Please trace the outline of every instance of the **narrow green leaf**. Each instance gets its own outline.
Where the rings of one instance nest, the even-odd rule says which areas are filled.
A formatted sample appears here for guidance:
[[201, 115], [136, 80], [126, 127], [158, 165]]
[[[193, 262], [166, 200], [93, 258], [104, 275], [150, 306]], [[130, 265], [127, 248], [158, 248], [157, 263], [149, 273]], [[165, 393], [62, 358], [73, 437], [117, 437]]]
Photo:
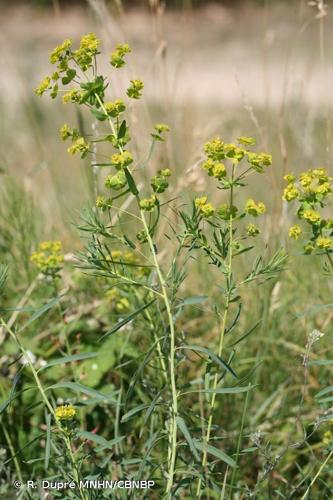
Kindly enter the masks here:
[[253, 386], [235, 387], [225, 388], [209, 389], [193, 391], [193, 392], [198, 393], [219, 394], [232, 394], [243, 393], [247, 392], [251, 390], [256, 386], [254, 384]]
[[144, 409], [148, 408], [151, 405], [149, 404], [140, 404], [126, 413], [122, 416], [121, 421], [122, 423], [126, 422], [133, 416]]
[[196, 449], [190, 433], [184, 420], [182, 417], [177, 416], [176, 418], [177, 424], [178, 427], [184, 436], [196, 460], [199, 462], [199, 456]]
[[20, 373], [17, 373], [14, 377], [13, 384], [10, 391], [8, 399], [5, 400], [0, 406], [0, 415], [5, 411], [10, 404], [16, 397], [16, 388], [17, 384], [20, 379]]
[[237, 467], [237, 466], [234, 460], [229, 456], [222, 451], [211, 445], [207, 445], [199, 441], [194, 441], [194, 444], [197, 449], [203, 452], [205, 450], [210, 454], [221, 460], [226, 463], [231, 467], [233, 468]]
[[333, 365], [333, 360], [313, 360], [308, 362], [309, 365], [328, 366]]
[[124, 170], [127, 182], [130, 190], [133, 195], [135, 196], [139, 193], [134, 180], [131, 174], [127, 168], [124, 168]]
[[319, 398], [328, 393], [333, 392], [333, 386], [329, 386], [325, 388], [315, 395], [315, 398]]
[[215, 354], [211, 351], [206, 348], [200, 346], [192, 345], [182, 345], [184, 346], [179, 346], [178, 349], [182, 349], [191, 350], [208, 355], [211, 359], [213, 361], [218, 365], [227, 370], [234, 378], [238, 378], [237, 375], [233, 369], [220, 357]]
[[111, 398], [111, 396], [110, 395], [106, 395], [96, 390], [78, 383], [70, 382], [62, 382], [50, 386], [46, 388], [46, 390], [57, 389], [70, 389], [74, 391], [82, 393], [96, 398], [100, 401], [116, 402]]
[[126, 122], [127, 121], [123, 120], [119, 128], [118, 135], [118, 139], [120, 139], [124, 137], [126, 133]]
[[97, 434], [92, 433], [87, 431], [78, 431], [77, 436], [87, 440], [92, 441], [97, 444], [98, 444], [103, 448], [99, 448], [98, 451], [101, 451], [101, 449], [113, 449], [114, 446], [120, 442], [125, 438], [125, 436], [121, 436], [116, 438], [109, 441], [107, 440], [103, 437]]
[[181, 308], [185, 306], [192, 305], [200, 304], [207, 300], [208, 296], [195, 296], [191, 297], [184, 299], [181, 303], [177, 304], [175, 308]]
[[121, 328], [131, 321], [143, 311], [151, 305], [156, 301], [156, 299], [152, 299], [149, 303], [145, 304], [140, 308], [131, 314], [127, 316], [122, 320], [117, 323], [113, 328], [102, 336], [99, 340], [100, 341], [101, 341], [105, 338], [115, 333]]
[[88, 359], [93, 358], [99, 355], [99, 353], [97, 352], [89, 352], [85, 353], [73, 355], [70, 355], [55, 359], [50, 361], [45, 365], [41, 367], [38, 371], [54, 366], [72, 362], [75, 361], [85, 360]]
[[108, 118], [107, 117], [104, 112], [102, 112], [99, 110], [95, 108], [91, 108], [91, 112], [96, 119], [100, 121], [104, 121]]
[[20, 328], [18, 332], [20, 332], [27, 328], [30, 324], [41, 316], [60, 302], [64, 295], [62, 295], [54, 298], [50, 301], [42, 306], [42, 307], [36, 310], [36, 311], [26, 323]]
[[51, 449], [51, 414], [47, 412], [46, 419], [46, 428], [47, 426], [46, 433], [45, 456], [44, 467], [46, 471], [47, 471], [49, 464]]

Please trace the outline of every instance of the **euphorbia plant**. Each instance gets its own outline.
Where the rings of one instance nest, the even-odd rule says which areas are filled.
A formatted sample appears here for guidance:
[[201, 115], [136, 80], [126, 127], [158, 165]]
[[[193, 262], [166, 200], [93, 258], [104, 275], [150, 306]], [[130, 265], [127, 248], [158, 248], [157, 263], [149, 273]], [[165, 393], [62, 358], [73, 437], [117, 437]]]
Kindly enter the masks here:
[[[237, 144], [228, 144], [217, 138], [207, 143], [205, 149], [207, 158], [202, 167], [216, 180], [218, 189], [226, 193], [226, 199], [216, 209], [205, 194], [193, 200], [191, 211], [172, 206], [176, 218], [170, 224], [173, 253], [165, 263], [159, 257], [161, 241], [157, 238], [161, 215], [171, 202], [163, 196], [169, 186], [171, 171], [168, 165], [162, 165], [146, 185], [140, 186], [140, 176], [146, 165], [137, 161], [129, 148], [130, 139], [129, 126], [125, 116], [128, 99], [138, 100], [142, 97], [143, 83], [138, 79], [131, 80], [124, 96], [113, 95], [109, 79], [99, 73], [97, 61], [101, 41], [92, 33], [82, 37], [79, 48], [74, 49], [70, 40], [66, 40], [52, 52], [50, 60], [56, 67], [55, 72], [44, 79], [36, 91], [39, 96], [48, 92], [53, 99], [62, 93], [64, 102], [87, 108], [93, 121], [101, 123], [99, 136], [84, 135], [78, 128], [64, 124], [60, 130], [61, 140], [70, 141], [68, 152], [85, 158], [90, 155], [93, 170], [96, 196], [95, 206], [84, 215], [80, 228], [89, 238], [84, 251], [80, 255], [81, 266], [107, 283], [109, 297], [117, 302], [117, 312], [123, 314], [111, 330], [103, 335], [102, 340], [129, 324], [143, 321], [145, 326], [142, 330], [150, 343], [128, 385], [126, 394], [121, 401], [122, 419], [116, 426], [144, 412], [143, 427], [137, 435], [137, 440], [144, 439], [140, 464], [134, 475], [153, 474], [160, 480], [165, 497], [179, 496], [184, 488], [198, 497], [206, 490], [220, 487], [221, 462], [236, 470], [240, 450], [242, 429], [232, 451], [234, 458], [211, 443], [213, 431], [219, 433], [213, 421], [217, 395], [225, 393], [248, 393], [251, 388], [247, 377], [230, 387], [224, 385], [229, 376], [235, 381], [238, 377], [233, 364], [237, 345], [253, 330], [238, 336], [225, 347], [225, 336], [237, 331], [242, 305], [242, 287], [254, 281], [262, 282], [276, 275], [284, 265], [285, 255], [279, 251], [266, 262], [261, 256], [256, 256], [251, 267], [244, 273], [236, 272], [234, 261], [257, 247], [251, 242], [261, 233], [254, 221], [267, 210], [263, 202], [249, 198], [242, 207], [237, 192], [244, 188], [246, 180], [251, 174], [261, 174], [273, 163], [270, 154], [252, 151], [256, 141], [249, 137], [240, 137]], [[219, 333], [215, 348], [188, 343], [177, 322], [185, 307], [192, 304], [200, 304], [202, 297], [181, 297], [180, 292], [191, 257], [202, 254], [214, 269], [220, 296], [210, 304], [219, 325]], [[189, 364], [188, 351], [193, 351], [204, 357], [199, 381], [184, 379], [184, 368]], [[119, 44], [109, 58], [114, 71], [124, 66], [131, 47]], [[205, 392], [206, 404], [201, 420], [195, 411], [189, 412], [186, 395], [196, 393], [200, 401], [201, 392]], [[163, 142], [170, 127], [159, 122], [151, 133], [151, 152], [156, 142]], [[141, 377], [144, 389], [141, 404], [131, 405], [134, 389]], [[208, 455], [218, 459], [217, 463], [208, 461]], [[230, 492], [236, 477], [234, 473], [230, 481]], [[198, 478], [195, 489], [191, 482], [191, 478]], [[187, 387], [196, 387], [199, 382], [199, 388], [189, 392]], [[233, 307], [237, 307], [234, 316], [230, 318]], [[99, 147], [104, 144], [102, 155]], [[152, 426], [145, 427], [149, 420]]]

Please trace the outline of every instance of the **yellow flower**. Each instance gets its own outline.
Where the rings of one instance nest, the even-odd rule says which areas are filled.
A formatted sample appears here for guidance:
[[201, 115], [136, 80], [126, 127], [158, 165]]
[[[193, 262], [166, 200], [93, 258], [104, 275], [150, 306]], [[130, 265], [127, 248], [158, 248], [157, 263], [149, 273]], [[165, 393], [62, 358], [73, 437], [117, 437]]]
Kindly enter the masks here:
[[324, 168], [319, 168], [312, 170], [312, 172], [313, 176], [321, 182], [327, 182], [329, 181], [329, 177], [326, 169]]
[[309, 187], [311, 184], [314, 177], [313, 178], [313, 174], [311, 170], [307, 171], [309, 172], [305, 172], [301, 174], [299, 178], [300, 180], [301, 185], [304, 187]]
[[204, 149], [207, 156], [209, 158], [215, 161], [218, 161], [225, 158], [224, 143], [219, 137], [216, 137], [216, 138], [206, 143]]
[[143, 82], [141, 80], [135, 79], [130, 81], [131, 83], [130, 87], [127, 89], [127, 93], [128, 97], [135, 99], [139, 99], [142, 95], [141, 92], [144, 86]]
[[133, 158], [132, 154], [128, 151], [124, 151], [121, 153], [116, 153], [111, 156], [111, 161], [112, 165], [116, 167], [119, 171], [122, 168], [126, 167], [132, 163], [133, 162]]
[[322, 441], [324, 445], [331, 445], [333, 441], [333, 435], [331, 431], [326, 431], [323, 436], [323, 437]]
[[256, 144], [256, 140], [253, 138], [251, 137], [247, 137], [243, 136], [238, 138], [238, 143], [239, 143], [246, 146], [251, 146]]
[[81, 155], [81, 159], [85, 157], [89, 151], [89, 143], [87, 143], [83, 137], [78, 137], [73, 143], [67, 150], [68, 152], [69, 153], [73, 155], [77, 153], [78, 151]]
[[125, 111], [126, 108], [124, 103], [121, 99], [117, 99], [117, 100], [105, 103], [105, 109], [110, 116], [114, 117], [118, 117], [121, 113]]
[[208, 196], [205, 196], [201, 197], [195, 198], [195, 206], [199, 208], [205, 204], [206, 204], [208, 198], [206, 197]]
[[37, 251], [32, 253], [30, 257], [30, 261], [44, 274], [54, 276], [60, 271], [64, 258], [62, 254], [62, 245], [60, 241], [44, 241], [39, 244]]
[[311, 223], [315, 223], [319, 222], [321, 218], [320, 214], [316, 211], [311, 209], [308, 209], [303, 212], [301, 216], [303, 218]]
[[97, 196], [95, 204], [97, 208], [101, 209], [102, 211], [106, 211], [106, 210], [111, 208], [112, 206], [112, 200], [110, 199], [108, 199], [103, 196]]
[[113, 51], [110, 58], [110, 62], [113, 67], [118, 68], [122, 67], [125, 63], [124, 57], [126, 54], [131, 52], [131, 50], [128, 44], [118, 44], [114, 53]]
[[81, 68], [84, 72], [86, 70], [92, 65], [93, 57], [98, 54], [98, 50], [101, 42], [94, 33], [87, 33], [89, 34], [82, 36], [79, 49], [74, 52], [74, 57], [77, 63]]
[[333, 243], [332, 239], [331, 239], [327, 237], [318, 237], [318, 239], [316, 241], [316, 246], [320, 249], [327, 250], [331, 248], [332, 248], [332, 243]]
[[299, 196], [299, 192], [297, 188], [296, 188], [294, 184], [290, 183], [284, 190], [283, 194], [282, 199], [288, 202], [291, 201]]
[[248, 224], [246, 229], [247, 233], [247, 235], [253, 237], [258, 235], [259, 233], [260, 235], [260, 230], [255, 224], [249, 223], [251, 224]]
[[301, 234], [302, 234], [302, 231], [300, 227], [301, 226], [295, 225], [289, 229], [289, 237], [296, 239], [298, 239]]
[[140, 200], [140, 208], [145, 211], [152, 211], [157, 204], [158, 202], [156, 195], [153, 195], [149, 198]]
[[219, 180], [224, 177], [226, 176], [226, 169], [223, 163], [216, 163], [213, 167], [212, 172], [212, 176], [218, 179]]
[[67, 104], [68, 103], [79, 103], [83, 95], [83, 93], [77, 89], [72, 89], [64, 94], [62, 100], [63, 98], [63, 103]]
[[44, 78], [39, 85], [35, 90], [35, 92], [38, 96], [42, 96], [50, 86], [51, 78], [48, 76]]
[[65, 39], [63, 43], [55, 48], [52, 52], [50, 56], [50, 61], [53, 65], [54, 64], [59, 61], [65, 55], [69, 52], [70, 48], [71, 48], [72, 42], [70, 39]]
[[294, 183], [296, 179], [295, 175], [291, 174], [287, 174], [282, 178], [289, 184]]
[[207, 203], [203, 205], [200, 208], [201, 214], [202, 212], [203, 217], [208, 218], [212, 216], [214, 214], [215, 210], [212, 204], [211, 203]]
[[117, 302], [116, 307], [117, 312], [119, 312], [120, 313], [128, 310], [130, 306], [130, 304], [127, 298], [122, 298], [118, 301], [120, 302]]
[[170, 127], [166, 124], [162, 123], [159, 123], [154, 126], [156, 127], [154, 127], [157, 133], [160, 134], [164, 132], [168, 132], [170, 131]]
[[316, 193], [324, 196], [330, 193], [331, 191], [331, 187], [329, 182], [324, 182], [321, 184], [319, 184], [315, 190]]
[[70, 421], [74, 419], [76, 415], [76, 411], [74, 407], [69, 405], [63, 405], [56, 408], [55, 413], [57, 420], [62, 421]]
[[119, 294], [119, 291], [115, 288], [113, 288], [106, 291], [105, 295], [108, 300], [113, 301], [118, 298]]
[[245, 211], [249, 214], [255, 216], [265, 213], [266, 209], [266, 208], [263, 202], [259, 202], [257, 203], [252, 199], [248, 199], [245, 206]]
[[195, 199], [195, 205], [198, 209], [199, 207], [200, 213], [204, 216], [202, 217], [208, 218], [212, 216], [214, 214], [215, 210], [212, 204], [211, 203], [207, 203], [207, 196], [203, 196]]
[[67, 124], [65, 124], [60, 128], [59, 132], [60, 138], [64, 141], [72, 135], [72, 131], [71, 130]]

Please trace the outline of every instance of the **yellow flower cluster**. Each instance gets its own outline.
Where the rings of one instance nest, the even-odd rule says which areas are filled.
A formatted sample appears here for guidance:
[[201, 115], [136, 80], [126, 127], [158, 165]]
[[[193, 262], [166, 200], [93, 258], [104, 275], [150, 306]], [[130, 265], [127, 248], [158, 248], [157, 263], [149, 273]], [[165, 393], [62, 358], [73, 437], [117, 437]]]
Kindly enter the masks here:
[[109, 175], [105, 180], [105, 187], [116, 190], [116, 191], [121, 189], [125, 186], [127, 182], [125, 174], [123, 170], [118, 171], [115, 175]]
[[55, 64], [58, 62], [60, 62], [63, 57], [68, 55], [72, 45], [72, 41], [69, 39], [65, 39], [63, 43], [55, 48], [52, 52], [50, 56], [50, 60], [51, 64]]
[[297, 240], [300, 236], [302, 233], [302, 231], [299, 225], [293, 225], [289, 230], [289, 237], [293, 238]]
[[142, 95], [142, 93], [141, 92], [144, 86], [143, 81], [136, 79], [130, 81], [131, 83], [130, 87], [127, 89], [127, 93], [128, 97], [135, 99], [139, 99]]
[[81, 38], [80, 46], [73, 54], [75, 60], [82, 70], [85, 71], [92, 65], [93, 57], [98, 54], [98, 50], [101, 42], [94, 33], [89, 33]]
[[86, 156], [89, 151], [89, 143], [87, 143], [83, 137], [78, 137], [78, 138], [74, 140], [71, 146], [67, 149], [68, 153], [72, 154], [73, 155], [77, 153], [80, 153], [82, 159]]
[[116, 99], [118, 100], [108, 102], [104, 104], [105, 108], [105, 109], [110, 116], [115, 118], [119, 116], [121, 113], [125, 111], [126, 107], [124, 103], [121, 99]]
[[247, 148], [255, 145], [255, 138], [242, 136], [238, 138], [238, 144], [226, 143], [218, 137], [206, 143], [204, 149], [207, 159], [202, 165], [203, 168], [208, 171], [208, 175], [213, 177], [222, 182], [226, 189], [231, 187], [226, 178], [227, 176], [227, 170], [225, 166], [221, 161], [227, 159], [231, 161], [234, 165], [238, 165], [244, 158], [250, 166], [250, 168], [260, 173], [262, 173], [266, 167], [272, 164], [272, 155], [265, 153], [256, 153], [247, 149]]
[[67, 104], [68, 103], [80, 103], [82, 99], [84, 96], [84, 92], [77, 89], [72, 89], [64, 94], [63, 97], [63, 103]]
[[133, 161], [133, 157], [131, 152], [127, 151], [123, 151], [122, 153], [116, 153], [111, 156], [111, 163], [115, 168], [119, 170], [130, 165]]
[[32, 253], [30, 257], [31, 262], [35, 264], [41, 272], [47, 275], [52, 275], [54, 276], [60, 271], [64, 258], [62, 254], [62, 245], [60, 241], [45, 241], [40, 243], [38, 247], [38, 251]]
[[316, 241], [316, 245], [318, 249], [327, 250], [331, 249], [332, 247], [333, 242], [331, 238], [327, 237], [318, 237]]
[[207, 196], [205, 196], [201, 197], [195, 198], [195, 206], [199, 209], [201, 214], [204, 218], [208, 218], [214, 215], [215, 210], [212, 204], [207, 202]]
[[260, 230], [255, 224], [251, 223], [247, 225], [246, 231], [248, 236], [254, 237], [260, 234]]
[[151, 195], [150, 198], [148, 198], [140, 200], [140, 208], [145, 211], [152, 211], [157, 204], [158, 202], [156, 195]]
[[287, 202], [291, 201], [299, 196], [299, 191], [295, 186], [295, 185], [291, 183], [287, 185], [288, 186], [284, 189], [283, 196], [283, 200], [287, 201]]
[[35, 89], [35, 93], [39, 96], [42, 96], [50, 87], [51, 82], [51, 78], [48, 76], [47, 76], [40, 82], [39, 86]]
[[105, 211], [112, 208], [112, 199], [104, 197], [105, 196], [98, 196], [95, 203], [96, 207], [102, 210], [103, 211]]
[[113, 67], [118, 68], [122, 67], [125, 63], [125, 62], [124, 58], [126, 54], [131, 52], [131, 50], [128, 44], [118, 44], [114, 53], [113, 51], [110, 58], [110, 62]]
[[308, 209], [300, 212], [301, 217], [311, 223], [316, 223], [320, 221], [321, 220], [321, 216], [320, 213], [312, 209]]
[[76, 411], [74, 407], [69, 405], [64, 405], [57, 407], [55, 410], [55, 415], [58, 421], [69, 421], [73, 420], [76, 416]]
[[155, 125], [154, 130], [155, 128], [155, 133], [153, 133], [151, 134], [154, 139], [160, 141], [164, 141], [164, 137], [161, 135], [166, 132], [167, 132], [171, 131], [170, 130], [169, 126], [163, 123], [159, 123]]
[[252, 199], [248, 199], [245, 206], [245, 212], [251, 215], [256, 217], [266, 212], [266, 208], [263, 202], [259, 202], [257, 203]]
[[202, 167], [206, 170], [208, 171], [208, 175], [216, 178], [219, 180], [226, 176], [227, 172], [224, 164], [220, 162], [215, 163], [210, 157], [208, 160], [203, 163]]
[[287, 186], [284, 190], [283, 195], [283, 199], [288, 202], [294, 199], [299, 198], [301, 202], [303, 201], [314, 202], [322, 200], [325, 197], [332, 192], [331, 184], [332, 178], [330, 178], [325, 168], [319, 168], [317, 169], [311, 169], [305, 172], [302, 172], [298, 177], [293, 174], [288, 174], [284, 176], [284, 180], [287, 182]]
[[[333, 243], [330, 232], [332, 227], [331, 219], [323, 219], [318, 209], [324, 207], [325, 199], [332, 191], [332, 179], [324, 168], [319, 168], [306, 171], [297, 176], [293, 174], [288, 174], [283, 177], [287, 184], [282, 197], [287, 202], [297, 199], [299, 204], [297, 212], [298, 218], [307, 222], [310, 226], [312, 231], [312, 235], [309, 241], [305, 244], [304, 249], [305, 253], [309, 254], [316, 250], [332, 251]], [[302, 235], [302, 230], [298, 225], [294, 225], [289, 230], [289, 237], [297, 239]]]

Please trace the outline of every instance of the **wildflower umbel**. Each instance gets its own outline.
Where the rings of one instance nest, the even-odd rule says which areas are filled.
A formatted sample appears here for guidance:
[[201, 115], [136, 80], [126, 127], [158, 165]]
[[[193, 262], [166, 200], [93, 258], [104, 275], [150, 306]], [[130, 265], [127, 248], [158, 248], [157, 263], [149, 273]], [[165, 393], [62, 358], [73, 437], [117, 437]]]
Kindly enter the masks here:
[[324, 216], [321, 211], [325, 207], [328, 198], [332, 193], [332, 179], [328, 174], [325, 168], [316, 168], [303, 172], [297, 176], [293, 174], [288, 174], [283, 177], [287, 184], [282, 197], [288, 203], [296, 199], [298, 205], [296, 214], [299, 220], [304, 223], [304, 230], [299, 224], [292, 226], [289, 230], [289, 236], [297, 240], [302, 235], [309, 234], [309, 239], [304, 242], [304, 253], [309, 254], [315, 251], [320, 252], [324, 252], [329, 256], [333, 246], [332, 233], [332, 220]]
[[62, 422], [66, 422], [74, 420], [76, 416], [76, 411], [74, 407], [69, 405], [64, 405], [57, 407], [55, 410], [55, 415], [57, 419], [58, 420]]
[[30, 257], [31, 262], [37, 266], [37, 267], [43, 274], [48, 275], [55, 277], [61, 269], [64, 258], [62, 254], [62, 245], [60, 241], [44, 241], [39, 244], [38, 250], [32, 253]]

